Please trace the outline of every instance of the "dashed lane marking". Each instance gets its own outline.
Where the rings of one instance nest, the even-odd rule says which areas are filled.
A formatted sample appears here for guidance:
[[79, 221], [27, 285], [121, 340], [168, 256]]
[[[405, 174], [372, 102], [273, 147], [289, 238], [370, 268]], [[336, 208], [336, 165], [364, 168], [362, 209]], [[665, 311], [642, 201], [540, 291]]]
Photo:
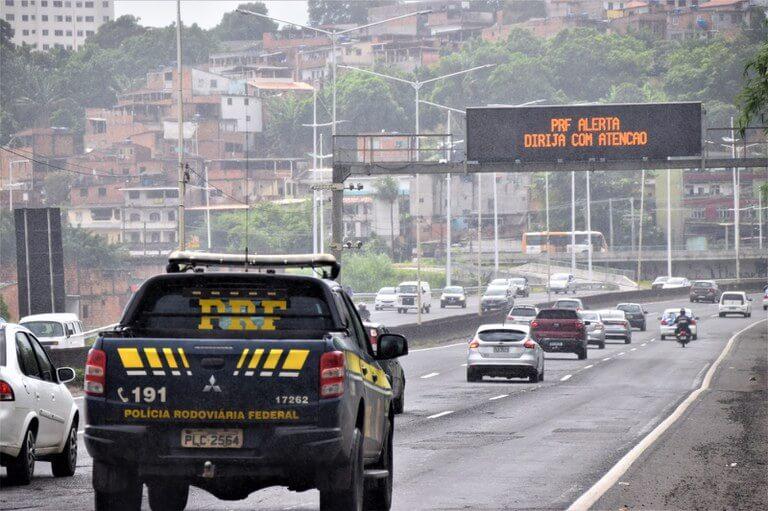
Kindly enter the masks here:
[[467, 367], [468, 364], [466, 363], [462, 364], [461, 363], [461, 367]]
[[631, 348], [630, 351], [636, 351], [637, 348]]
[[422, 379], [426, 379], [434, 377], [440, 374], [441, 373], [436, 372], [432, 372], [432, 373], [427, 374], [420, 377]]
[[460, 342], [442, 346], [438, 346], [426, 348], [424, 348], [409, 350], [409, 353], [428, 351], [440, 349], [444, 349], [448, 348], [468, 344], [465, 342]]
[[454, 413], [454, 411], [450, 410], [446, 411], [444, 411], [427, 417], [427, 419], [434, 419], [438, 418]]
[[584, 367], [583, 369], [589, 369], [595, 366], [592, 364], [589, 365]]
[[489, 398], [489, 401], [492, 401], [504, 398], [509, 396], [509, 394], [503, 394], [493, 397]]
[[641, 346], [643, 346], [643, 347], [647, 345], [647, 343], [642, 343]]
[[621, 356], [625, 355], [625, 352], [621, 352], [617, 354], [617, 356]]
[[573, 375], [569, 374], [564, 376], [559, 380], [563, 382], [569, 380], [572, 376]]
[[656, 339], [655, 338], [651, 338], [649, 342], [654, 342]]
[[601, 360], [603, 361], [607, 361], [611, 360], [612, 357], [607, 357], [603, 359]]

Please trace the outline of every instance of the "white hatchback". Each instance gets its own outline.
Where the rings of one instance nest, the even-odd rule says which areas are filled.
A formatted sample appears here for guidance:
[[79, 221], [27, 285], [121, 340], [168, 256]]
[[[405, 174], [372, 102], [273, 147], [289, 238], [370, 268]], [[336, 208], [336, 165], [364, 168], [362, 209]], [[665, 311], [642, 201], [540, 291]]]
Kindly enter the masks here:
[[76, 377], [72, 368], [55, 368], [41, 344], [29, 330], [19, 325], [7, 323], [0, 325], [0, 425], [0, 460], [7, 470], [8, 479], [15, 484], [29, 484], [33, 475], [36, 461], [50, 461], [54, 477], [68, 477], [74, 475], [77, 461], [77, 431], [79, 420], [79, 413], [72, 396], [65, 384]]
[[[667, 336], [675, 338], [676, 327], [675, 320], [680, 312], [680, 308], [670, 308], [665, 310], [659, 318], [660, 322], [660, 334], [661, 340], [665, 340]], [[691, 318], [690, 328], [693, 340], [698, 339], [697, 323], [698, 317], [694, 315], [693, 311], [689, 308], [685, 308], [687, 316]]]
[[742, 315], [745, 317], [751, 317], [752, 309], [752, 299], [747, 296], [745, 292], [723, 292], [721, 296], [718, 308], [719, 317], [724, 317], [729, 314], [737, 314]]

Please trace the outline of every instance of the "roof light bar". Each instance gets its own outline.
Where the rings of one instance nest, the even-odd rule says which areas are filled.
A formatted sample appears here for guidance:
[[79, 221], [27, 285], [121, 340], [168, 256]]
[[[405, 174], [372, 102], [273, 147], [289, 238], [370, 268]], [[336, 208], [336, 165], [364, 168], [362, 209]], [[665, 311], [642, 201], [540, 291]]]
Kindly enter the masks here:
[[254, 255], [211, 253], [187, 251], [174, 251], [169, 256], [166, 271], [170, 273], [180, 273], [202, 267], [221, 266], [234, 266], [262, 268], [284, 268], [288, 267], [301, 268], [329, 268], [329, 272], [323, 269], [323, 278], [335, 280], [339, 275], [341, 266], [331, 254], [302, 254], [280, 255]]

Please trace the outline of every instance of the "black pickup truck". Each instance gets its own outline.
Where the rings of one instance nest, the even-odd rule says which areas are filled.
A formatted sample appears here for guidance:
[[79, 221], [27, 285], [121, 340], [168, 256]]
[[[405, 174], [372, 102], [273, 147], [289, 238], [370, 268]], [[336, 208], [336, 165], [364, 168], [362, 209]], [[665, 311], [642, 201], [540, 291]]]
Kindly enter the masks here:
[[[338, 264], [329, 256], [213, 256], [180, 252], [172, 254], [168, 274], [149, 278], [130, 301], [117, 328], [98, 339], [88, 355], [85, 379], [85, 444], [94, 461], [95, 510], [140, 510], [142, 487], [146, 483], [152, 510], [183, 510], [192, 484], [224, 500], [239, 500], [260, 489], [278, 484], [297, 491], [319, 488], [321, 510], [390, 509], [392, 487], [392, 445], [394, 412], [390, 384], [378, 361], [407, 354], [407, 340], [396, 334], [380, 335], [376, 355], [352, 302], [335, 280], [275, 273], [282, 266], [332, 266], [331, 279], [338, 275]], [[201, 272], [206, 266], [258, 266], [261, 272]]]

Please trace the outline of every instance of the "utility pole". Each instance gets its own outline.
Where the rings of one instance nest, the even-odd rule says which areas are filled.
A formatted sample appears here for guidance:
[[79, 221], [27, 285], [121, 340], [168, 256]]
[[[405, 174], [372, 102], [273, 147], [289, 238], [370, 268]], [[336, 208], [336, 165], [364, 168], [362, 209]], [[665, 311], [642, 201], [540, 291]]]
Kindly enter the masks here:
[[551, 266], [550, 243], [550, 220], [549, 197], [549, 172], [545, 172], [545, 197], [546, 219], [546, 241], [547, 279], [546, 283], [547, 297], [547, 302], [551, 301], [551, 291], [550, 286]]
[[416, 248], [417, 252], [416, 256], [417, 268], [417, 305], [418, 309], [417, 324], [421, 326], [422, 320], [422, 302], [421, 293], [422, 289], [420, 256], [421, 246], [420, 238], [421, 222], [421, 211], [419, 183], [419, 174], [416, 174], [416, 202], [416, 236]]
[[[446, 177], [446, 262], [446, 287], [451, 285], [451, 275], [452, 271], [451, 264], [451, 247], [452, 243], [451, 214], [451, 174], [447, 172]], [[450, 136], [446, 160], [449, 164], [452, 159], [453, 142], [453, 138]], [[451, 134], [452, 124], [452, 112], [449, 108], [447, 111], [447, 133]]]
[[636, 247], [635, 238], [635, 214], [634, 197], [630, 197], [630, 228], [631, 232], [630, 235], [631, 241], [630, 246], [631, 244], [631, 249], [634, 253]]
[[183, 87], [182, 42], [181, 17], [181, 0], [177, 0], [177, 13], [176, 32], [177, 54], [177, 69], [178, 91], [177, 105], [178, 113], [178, 184], [179, 202], [177, 220], [179, 249], [184, 251], [186, 247], [185, 232], [185, 208], [186, 174], [183, 152], [184, 142], [183, 115]]
[[763, 218], [762, 195], [763, 197], [762, 191], [758, 191], [758, 228], [759, 238], [758, 236], [759, 244], [759, 249], [762, 250], [763, 248]]
[[591, 234], [591, 210], [590, 171], [586, 171], [586, 198], [587, 204], [586, 211], [586, 215], [588, 250], [588, 277], [591, 282], [593, 279], [592, 239]]
[[[317, 140], [317, 95], [318, 81], [315, 79], [313, 90], [313, 156], [313, 174], [312, 181], [315, 185], [317, 182], [317, 157], [318, 153]], [[318, 213], [317, 190], [313, 188], [312, 195], [312, 211], [313, 253], [318, 254]]]
[[641, 184], [640, 207], [639, 230], [637, 260], [637, 280], [640, 281], [642, 276], [642, 256], [643, 234], [644, 199], [645, 191], [645, 178], [646, 172], [644, 168], [641, 172]]
[[498, 212], [497, 189], [497, 173], [493, 171], [492, 176], [493, 181], [492, 184], [493, 195], [494, 231], [494, 276], [498, 277], [499, 269], [499, 244], [498, 221]]
[[[740, 272], [740, 179], [738, 167], [734, 166], [732, 170], [733, 178], [734, 226], [733, 232], [734, 238], [734, 243], [736, 266], [736, 280], [739, 281], [741, 273]], [[732, 158], [736, 159], [736, 142], [734, 128], [734, 121], [732, 115], [730, 119], [731, 137], [731, 154]]]
[[205, 183], [206, 213], [207, 242], [208, 251], [210, 252], [212, 248], [211, 219], [210, 204], [210, 189], [208, 169], [208, 165], [204, 163]]
[[575, 171], [571, 171], [571, 273], [575, 275], [576, 263], [576, 241], [575, 210]]
[[667, 277], [672, 278], [672, 249], [671, 216], [671, 170], [667, 168], [667, 177], [666, 175], [667, 183], [667, 216], [666, 220], [667, 232]]
[[608, 198], [609, 214], [609, 233], [610, 245], [612, 249], [614, 246], [614, 236], [613, 215], [612, 198]]
[[477, 173], [478, 185], [478, 198], [477, 205], [478, 209], [477, 226], [477, 281], [478, 287], [477, 291], [478, 297], [478, 314], [482, 317], [482, 305], [481, 301], [482, 291], [481, 254], [482, 249], [481, 244], [482, 240], [481, 233], [482, 218], [481, 213], [482, 195], [481, 191], [482, 187], [482, 173]]

